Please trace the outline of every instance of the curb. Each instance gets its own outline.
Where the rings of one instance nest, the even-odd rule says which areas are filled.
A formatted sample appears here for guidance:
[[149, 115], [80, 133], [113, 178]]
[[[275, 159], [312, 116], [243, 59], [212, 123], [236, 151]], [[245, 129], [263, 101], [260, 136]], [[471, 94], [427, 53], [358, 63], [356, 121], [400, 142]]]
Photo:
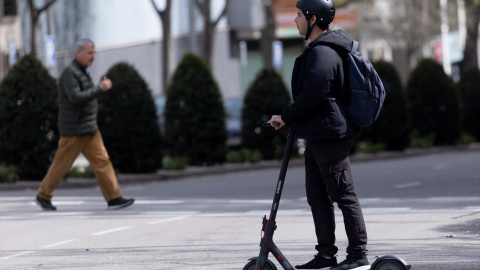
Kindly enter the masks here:
[[[120, 185], [130, 185], [162, 181], [166, 181], [194, 177], [199, 177], [209, 175], [214, 175], [238, 172], [277, 168], [281, 167], [281, 160], [275, 160], [273, 161], [262, 161], [257, 163], [225, 164], [207, 167], [190, 167], [181, 171], [170, 171], [160, 170], [156, 173], [146, 174], [118, 174], [117, 178]], [[439, 153], [473, 151], [480, 151], [480, 143], [473, 143], [473, 144], [461, 146], [442, 146], [425, 149], [409, 149], [402, 152], [383, 152], [375, 154], [371, 154], [357, 153], [350, 156], [351, 163], [360, 162], [366, 162], [376, 160], [392, 159], [425, 155]], [[57, 188], [84, 188], [97, 186], [97, 182], [95, 178], [68, 178], [70, 179], [60, 182]], [[15, 183], [0, 183], [0, 191], [29, 190], [37, 190], [41, 181], [19, 181]], [[289, 167], [298, 167], [304, 165], [303, 159], [291, 159], [289, 163]]]

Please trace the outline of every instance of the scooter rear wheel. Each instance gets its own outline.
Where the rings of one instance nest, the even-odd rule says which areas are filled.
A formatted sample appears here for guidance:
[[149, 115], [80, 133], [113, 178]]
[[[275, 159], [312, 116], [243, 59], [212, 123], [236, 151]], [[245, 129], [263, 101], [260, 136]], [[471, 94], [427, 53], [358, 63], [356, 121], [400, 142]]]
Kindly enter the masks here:
[[[243, 270], [256, 270], [256, 260], [252, 260], [244, 266]], [[277, 270], [277, 269], [274, 265], [272, 269], [271, 265], [273, 265], [274, 264], [269, 261], [265, 264], [264, 269], [265, 270]]]
[[374, 269], [370, 269], [373, 270], [405, 270], [405, 268], [403, 264], [396, 260], [388, 259], [381, 261], [376, 265]]

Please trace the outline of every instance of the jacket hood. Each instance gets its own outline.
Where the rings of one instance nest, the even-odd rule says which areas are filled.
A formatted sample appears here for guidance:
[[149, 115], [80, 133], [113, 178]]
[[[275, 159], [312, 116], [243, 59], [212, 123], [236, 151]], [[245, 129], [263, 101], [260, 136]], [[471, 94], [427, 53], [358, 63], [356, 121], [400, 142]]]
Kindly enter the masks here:
[[352, 39], [342, 30], [337, 30], [333, 31], [329, 30], [324, 33], [318, 36], [316, 39], [309, 43], [308, 47], [312, 48], [318, 45], [326, 45], [334, 48], [338, 50], [338, 49], [347, 51], [347, 52], [351, 51], [352, 47]]

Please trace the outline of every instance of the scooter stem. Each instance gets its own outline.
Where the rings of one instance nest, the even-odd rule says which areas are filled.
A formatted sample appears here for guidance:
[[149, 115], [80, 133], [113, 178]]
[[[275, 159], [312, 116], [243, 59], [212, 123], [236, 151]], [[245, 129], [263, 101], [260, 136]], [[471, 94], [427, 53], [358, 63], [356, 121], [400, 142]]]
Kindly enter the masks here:
[[281, 196], [283, 190], [284, 182], [289, 162], [291, 150], [295, 139], [295, 129], [293, 126], [289, 131], [288, 137], [284, 153], [281, 170], [279, 176], [270, 214], [268, 221], [265, 215], [263, 218], [263, 223], [262, 227], [263, 235], [260, 245], [261, 248], [260, 253], [257, 259], [256, 270], [263, 270], [268, 257], [268, 253], [271, 252], [272, 254], [282, 266], [285, 270], [294, 270], [293, 266], [288, 261], [273, 241], [273, 235], [276, 228], [276, 217]]

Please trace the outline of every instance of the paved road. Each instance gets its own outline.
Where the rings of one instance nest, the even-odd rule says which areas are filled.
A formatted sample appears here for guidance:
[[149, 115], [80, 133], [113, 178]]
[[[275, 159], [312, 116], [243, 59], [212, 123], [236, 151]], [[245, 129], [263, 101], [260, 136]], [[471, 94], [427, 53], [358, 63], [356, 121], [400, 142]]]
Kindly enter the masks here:
[[[55, 212], [43, 212], [32, 202], [36, 190], [0, 191], [0, 269], [242, 269], [248, 258], [258, 255], [261, 223], [261, 217], [269, 212], [279, 169], [265, 169], [256, 171], [240, 172], [123, 186], [123, 195], [136, 197], [136, 203], [131, 207], [118, 211], [107, 211], [98, 188], [57, 189], [53, 202], [59, 210]], [[480, 151], [466, 151], [434, 154], [406, 158], [352, 163], [354, 181], [363, 207], [369, 235], [369, 257], [372, 262], [376, 255], [395, 254], [403, 258], [416, 269], [452, 269], [479, 270], [480, 264]], [[275, 234], [275, 241], [292, 264], [307, 262], [315, 254], [313, 225], [304, 194], [303, 167], [291, 167], [288, 172], [277, 220], [278, 229]], [[339, 260], [343, 260], [347, 243], [340, 212], [337, 212], [337, 237], [339, 248]]]

